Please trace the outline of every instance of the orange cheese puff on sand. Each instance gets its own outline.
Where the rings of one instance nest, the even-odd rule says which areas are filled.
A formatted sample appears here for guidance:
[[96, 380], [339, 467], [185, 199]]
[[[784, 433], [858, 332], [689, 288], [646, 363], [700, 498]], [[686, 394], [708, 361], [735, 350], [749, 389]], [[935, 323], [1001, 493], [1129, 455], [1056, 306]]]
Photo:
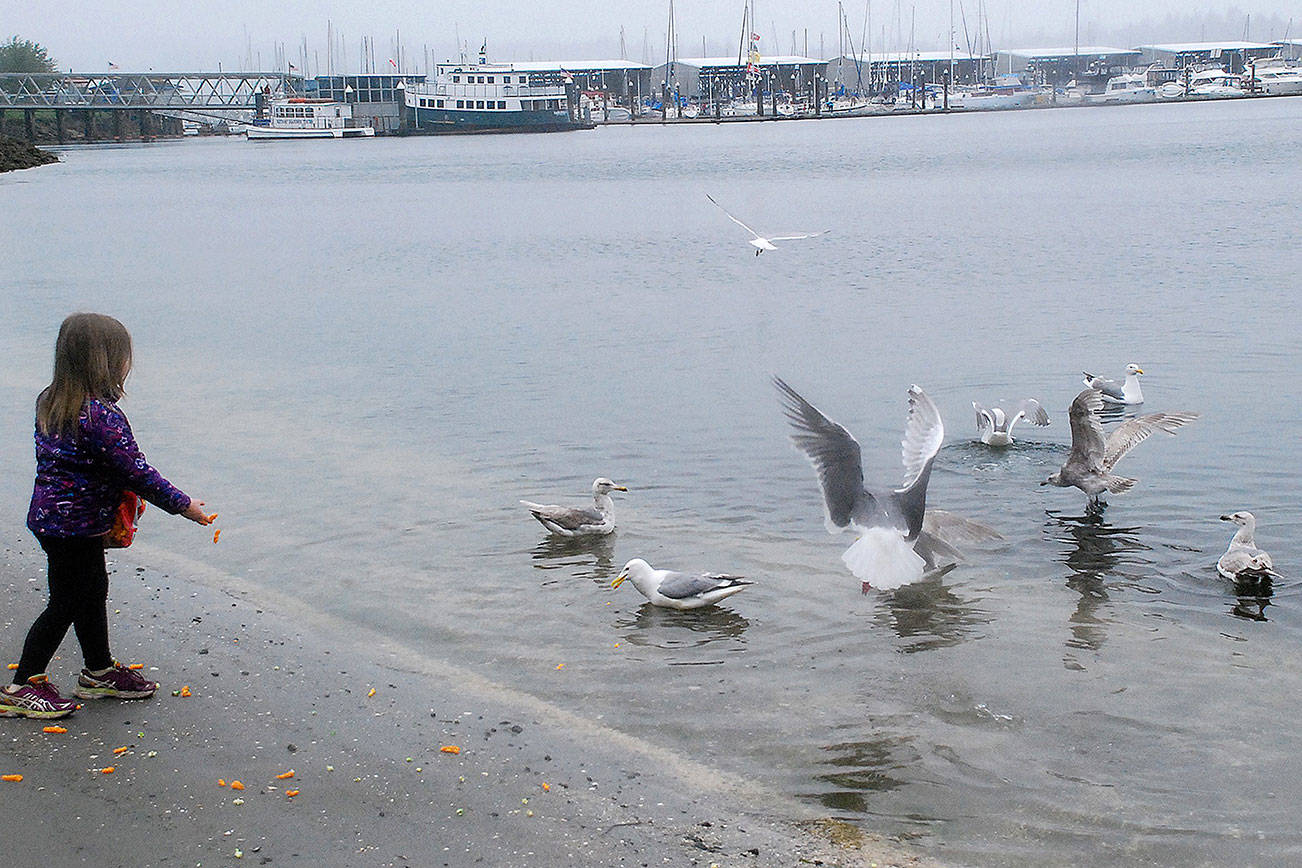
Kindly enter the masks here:
[[452, 754], [459, 754], [461, 751], [460, 747], [455, 745], [445, 745], [440, 748], [441, 752]]
[[292, 798], [298, 795], [300, 791], [296, 789], [291, 790], [287, 790], [285, 794], [288, 798]]
[[241, 781], [235, 780], [230, 783], [230, 788], [233, 790], [244, 790], [245, 788]]
[[53, 725], [43, 727], [43, 733], [58, 734], [66, 733], [68, 731], [65, 727]]
[[277, 779], [282, 780], [289, 779], [294, 777], [295, 773], [293, 769], [277, 775], [276, 776]]
[[101, 774], [105, 774], [105, 775], [114, 773], [116, 769], [114, 766], [108, 766], [98, 770]]
[[10, 663], [6, 665], [8, 670], [17, 670], [19, 665], [18, 663]]
[[23, 779], [23, 775], [19, 774], [7, 774], [3, 775], [0, 775], [0, 780], [7, 782], [21, 782]]

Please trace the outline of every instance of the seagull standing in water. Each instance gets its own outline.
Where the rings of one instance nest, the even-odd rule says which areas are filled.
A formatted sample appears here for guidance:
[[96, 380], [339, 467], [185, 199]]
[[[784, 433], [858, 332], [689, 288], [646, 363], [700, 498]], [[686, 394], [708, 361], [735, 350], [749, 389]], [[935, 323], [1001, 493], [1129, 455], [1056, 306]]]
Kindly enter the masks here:
[[1012, 430], [1016, 423], [1024, 418], [1032, 424], [1043, 427], [1050, 424], [1049, 416], [1043, 407], [1034, 399], [1027, 398], [1008, 410], [997, 406], [987, 409], [976, 402], [972, 403], [976, 416], [978, 433], [982, 443], [993, 446], [1005, 446], [1012, 443]]
[[754, 255], [758, 256], [765, 251], [770, 251], [778, 249], [773, 242], [782, 241], [799, 240], [816, 237], [826, 234], [831, 230], [826, 230], [818, 232], [783, 236], [764, 237], [756, 233], [753, 229], [730, 213], [707, 193], [708, 199], [717, 207], [733, 222], [740, 226], [753, 236], [748, 243], [756, 248]]
[[541, 524], [554, 534], [566, 537], [575, 537], [608, 534], [615, 529], [613, 514], [613, 500], [610, 496], [611, 491], [627, 492], [627, 488], [601, 476], [592, 485], [594, 507], [569, 507], [539, 504], [524, 500], [520, 501]]
[[1251, 512], [1239, 511], [1232, 514], [1222, 515], [1221, 520], [1235, 523], [1239, 526], [1226, 551], [1218, 560], [1217, 565], [1218, 572], [1224, 577], [1231, 580], [1266, 575], [1277, 576], [1273, 569], [1273, 562], [1269, 554], [1256, 547], [1255, 539], [1255, 517]]
[[926, 512], [926, 491], [934, 459], [943, 442], [944, 427], [937, 407], [917, 385], [909, 387], [909, 409], [902, 449], [905, 472], [901, 488], [868, 490], [864, 485], [860, 445], [844, 427], [831, 420], [776, 376], [773, 381], [781, 394], [787, 418], [796, 431], [791, 438], [816, 468], [824, 495], [826, 527], [833, 534], [848, 527], [860, 535], [841, 558], [862, 584], [865, 593], [871, 588], [890, 591], [921, 578], [937, 553], [954, 553], [950, 547], [922, 528]]
[[1174, 435], [1178, 428], [1198, 418], [1197, 413], [1157, 413], [1144, 415], [1124, 422], [1105, 437], [1097, 413], [1103, 406], [1101, 391], [1088, 387], [1078, 394], [1070, 406], [1069, 415], [1072, 438], [1071, 452], [1061, 469], [1048, 477], [1041, 485], [1079, 488], [1089, 496], [1091, 509], [1101, 509], [1100, 496], [1106, 491], [1114, 494], [1128, 491], [1138, 480], [1112, 474], [1115, 465], [1138, 444], [1158, 430]]
[[690, 574], [666, 570], [656, 570], [640, 557], [627, 562], [612, 584], [611, 588], [617, 588], [626, 580], [631, 581], [635, 588], [655, 606], [683, 610], [707, 607], [741, 591], [753, 583], [740, 576], [720, 574]]
[[1103, 403], [1115, 405], [1133, 405], [1145, 402], [1138, 377], [1145, 372], [1137, 365], [1133, 363], [1127, 365], [1125, 383], [1083, 372], [1083, 385], [1100, 391]]

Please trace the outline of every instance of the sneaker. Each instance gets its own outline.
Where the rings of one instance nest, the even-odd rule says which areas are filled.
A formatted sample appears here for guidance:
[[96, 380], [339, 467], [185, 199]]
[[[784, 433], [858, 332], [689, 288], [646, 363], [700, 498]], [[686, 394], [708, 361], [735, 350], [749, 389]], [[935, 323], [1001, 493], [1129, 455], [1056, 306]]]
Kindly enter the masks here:
[[83, 699], [96, 699], [110, 697], [124, 699], [134, 699], [147, 698], [153, 695], [160, 685], [156, 682], [146, 680], [134, 671], [114, 661], [112, 668], [100, 675], [92, 674], [88, 669], [82, 669], [74, 695]]
[[68, 716], [81, 706], [75, 701], [61, 697], [56, 687], [45, 674], [30, 676], [27, 684], [21, 685], [11, 692], [9, 687], [0, 688], [0, 717], [22, 717], [44, 719], [54, 719]]

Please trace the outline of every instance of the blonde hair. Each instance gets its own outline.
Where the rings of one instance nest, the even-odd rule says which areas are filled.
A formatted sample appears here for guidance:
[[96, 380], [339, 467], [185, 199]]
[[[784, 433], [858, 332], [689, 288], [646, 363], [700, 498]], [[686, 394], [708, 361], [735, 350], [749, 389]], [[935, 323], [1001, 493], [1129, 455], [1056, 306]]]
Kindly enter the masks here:
[[76, 313], [67, 317], [61, 325], [56, 343], [52, 383], [37, 398], [36, 421], [38, 430], [46, 436], [66, 434], [74, 430], [82, 408], [88, 399], [95, 398], [116, 402], [124, 393], [124, 384], [132, 365], [132, 344], [130, 335], [123, 324], [111, 316], [92, 313]]

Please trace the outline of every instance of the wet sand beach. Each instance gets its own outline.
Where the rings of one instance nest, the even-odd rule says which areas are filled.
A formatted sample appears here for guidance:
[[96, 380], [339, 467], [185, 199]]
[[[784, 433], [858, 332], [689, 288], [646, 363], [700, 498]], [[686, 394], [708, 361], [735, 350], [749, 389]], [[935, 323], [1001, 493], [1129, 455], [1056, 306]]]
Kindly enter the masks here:
[[[21, 782], [0, 784], [11, 828], [30, 831], [7, 839], [10, 864], [115, 865], [475, 865], [925, 866], [932, 863], [831, 820], [757, 782], [714, 771], [708, 757], [684, 757], [646, 740], [548, 705], [543, 688], [533, 695], [499, 686], [448, 661], [417, 654], [354, 625], [344, 625], [285, 598], [164, 553], [138, 548], [111, 558], [110, 615], [115, 654], [124, 662], [140, 662], [163, 687], [153, 699], [139, 702], [92, 701], [64, 721], [2, 720], [0, 773], [24, 775]], [[25, 627], [45, 604], [44, 562], [35, 543], [9, 539], [0, 562], [6, 653], [15, 654]], [[71, 632], [52, 667], [51, 678], [70, 693], [81, 661]], [[66, 727], [67, 733], [45, 733], [47, 723]]]

